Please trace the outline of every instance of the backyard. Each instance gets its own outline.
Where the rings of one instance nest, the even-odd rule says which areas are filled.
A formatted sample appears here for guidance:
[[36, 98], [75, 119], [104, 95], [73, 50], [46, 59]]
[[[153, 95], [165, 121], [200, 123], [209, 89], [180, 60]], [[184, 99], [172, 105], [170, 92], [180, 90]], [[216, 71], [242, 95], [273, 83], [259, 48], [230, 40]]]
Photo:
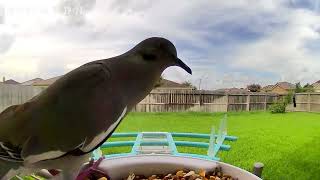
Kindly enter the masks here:
[[[266, 112], [240, 112], [238, 113], [228, 113], [228, 134], [240, 138], [235, 142], [225, 141], [225, 143], [231, 145], [231, 150], [221, 152], [217, 155], [223, 161], [242, 168], [251, 171], [254, 162], [261, 162], [265, 165], [262, 178], [275, 180], [278, 179], [320, 179], [320, 113], [315, 113], [293, 112], [282, 114], [273, 114]], [[219, 120], [223, 117], [224, 113], [211, 113], [187, 112], [185, 113], [130, 113], [124, 120], [118, 128], [117, 132], [161, 131], [174, 132], [186, 132], [209, 133], [212, 125], [218, 126]], [[205, 149], [201, 150], [193, 148], [177, 148], [182, 152], [190, 152], [203, 154], [207, 153]], [[124, 152], [130, 150], [130, 147], [126, 148], [118, 148], [107, 150], [106, 153]], [[116, 139], [110, 139], [111, 142]]]

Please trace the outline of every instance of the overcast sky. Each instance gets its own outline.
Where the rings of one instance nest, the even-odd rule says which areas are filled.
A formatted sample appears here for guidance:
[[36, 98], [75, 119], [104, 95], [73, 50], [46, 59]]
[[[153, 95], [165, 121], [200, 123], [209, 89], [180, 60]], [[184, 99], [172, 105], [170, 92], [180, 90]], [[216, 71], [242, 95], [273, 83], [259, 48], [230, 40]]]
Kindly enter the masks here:
[[202, 78], [201, 88], [214, 89], [228, 87], [243, 87], [251, 83], [259, 83], [263, 85], [272, 84], [279, 81], [310, 83], [320, 79], [320, 0], [197, 0], [164, 0], [158, 1], [148, 0], [28, 0], [0, 0], [0, 76], [4, 76], [8, 79], [14, 79], [21, 82], [37, 77], [48, 78], [61, 75], [89, 61], [115, 56], [123, 53], [145, 38], [153, 36], [161, 36], [170, 40], [176, 45], [179, 57], [187, 63], [195, 73], [191, 76], [178, 68], [172, 67], [164, 71], [164, 77], [180, 82], [188, 80], [198, 86]]

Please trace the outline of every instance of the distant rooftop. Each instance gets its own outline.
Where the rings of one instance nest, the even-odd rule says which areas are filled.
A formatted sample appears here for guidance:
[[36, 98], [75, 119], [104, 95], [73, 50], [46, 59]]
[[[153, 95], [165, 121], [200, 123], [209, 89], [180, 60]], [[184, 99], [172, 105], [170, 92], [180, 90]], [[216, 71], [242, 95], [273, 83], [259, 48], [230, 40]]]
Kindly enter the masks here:
[[249, 90], [245, 88], [238, 88], [232, 87], [234, 88], [226, 88], [214, 90], [214, 92], [218, 93], [233, 94], [244, 94], [249, 93]]
[[35, 86], [49, 86], [55, 82], [57, 80], [63, 76], [57, 76], [59, 77], [55, 77], [48, 79], [35, 82], [31, 85]]
[[185, 84], [181, 84], [170, 80], [164, 79], [163, 78], [160, 82], [160, 86], [156, 88], [183, 88], [188, 89], [192, 89], [194, 88], [190, 86]]
[[[192, 89], [194, 88], [187, 85], [178, 83], [170, 80], [164, 79], [162, 79], [159, 87], [156, 88], [161, 89], [168, 89], [166, 88], [173, 89], [177, 88], [186, 89]], [[63, 76], [57, 76], [59, 77], [55, 77], [48, 79], [45, 80], [38, 78], [24, 82], [23, 84], [29, 84], [35, 86], [49, 86]]]
[[270, 91], [276, 86], [274, 85], [268, 85], [264, 87], [261, 89], [264, 91]]
[[44, 80], [40, 78], [36, 78], [22, 83], [21, 84], [21, 85], [25, 85], [26, 86], [32, 85], [37, 82], [42, 81]]
[[10, 84], [15, 85], [20, 84], [20, 83], [14, 80], [10, 79], [11, 80], [7, 80], [2, 83], [5, 84]]
[[274, 85], [277, 86], [278, 86], [284, 89], [288, 90], [295, 89], [295, 85], [291, 83], [287, 82], [279, 82]]

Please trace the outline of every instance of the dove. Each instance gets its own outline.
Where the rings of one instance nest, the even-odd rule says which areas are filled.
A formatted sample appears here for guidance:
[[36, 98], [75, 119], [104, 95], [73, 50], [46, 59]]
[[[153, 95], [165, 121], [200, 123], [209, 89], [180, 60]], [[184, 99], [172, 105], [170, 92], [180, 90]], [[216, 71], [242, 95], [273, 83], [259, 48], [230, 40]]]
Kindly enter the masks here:
[[60, 175], [62, 179], [74, 179], [83, 163], [88, 162], [92, 151], [102, 145], [111, 135], [123, 119], [133, 107], [149, 94], [165, 69], [171, 66], [179, 66], [191, 75], [193, 71], [182, 61], [178, 58], [176, 48], [169, 40], [159, 37], [152, 37], [142, 41], [126, 53], [110, 58], [90, 62], [79, 67], [66, 74], [59, 79], [46, 89], [26, 103], [9, 107], [0, 113], [0, 176], [5, 180], [17, 174], [25, 174], [34, 172], [44, 169], [61, 169]]

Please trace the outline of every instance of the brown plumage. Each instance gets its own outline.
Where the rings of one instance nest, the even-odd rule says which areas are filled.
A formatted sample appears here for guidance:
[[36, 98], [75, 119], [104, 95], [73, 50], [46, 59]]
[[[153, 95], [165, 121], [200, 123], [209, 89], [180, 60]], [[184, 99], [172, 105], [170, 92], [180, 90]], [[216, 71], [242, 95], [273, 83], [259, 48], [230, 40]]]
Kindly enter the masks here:
[[[60, 169], [64, 170], [66, 176], [70, 177], [71, 171], [77, 171], [82, 162], [86, 161], [90, 153], [108, 138], [128, 112], [150, 92], [164, 70], [170, 66], [180, 66], [191, 74], [191, 69], [178, 59], [176, 50], [173, 44], [169, 41], [163, 38], [153, 37], [143, 41], [129, 51], [121, 55], [112, 58], [95, 61], [86, 64], [72, 71], [65, 75], [40, 94], [25, 104], [10, 107], [0, 114], [0, 141], [4, 146], [0, 150], [0, 169], [4, 169], [2, 175], [6, 174], [11, 167], [4, 165], [6, 161], [30, 170], [35, 170], [39, 168], [56, 169]], [[6, 147], [14, 151], [18, 156], [14, 158], [7, 152]], [[68, 167], [64, 164], [68, 160]]]

